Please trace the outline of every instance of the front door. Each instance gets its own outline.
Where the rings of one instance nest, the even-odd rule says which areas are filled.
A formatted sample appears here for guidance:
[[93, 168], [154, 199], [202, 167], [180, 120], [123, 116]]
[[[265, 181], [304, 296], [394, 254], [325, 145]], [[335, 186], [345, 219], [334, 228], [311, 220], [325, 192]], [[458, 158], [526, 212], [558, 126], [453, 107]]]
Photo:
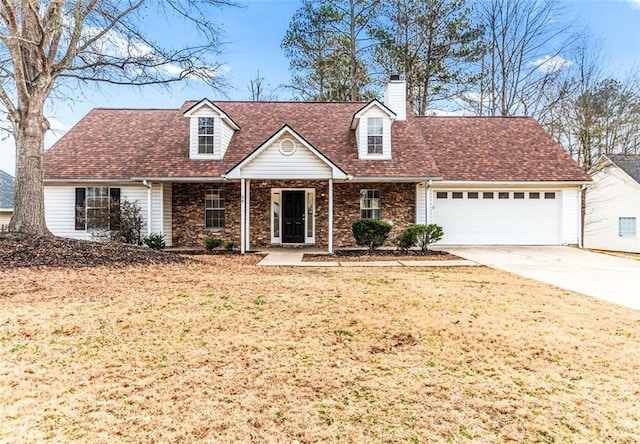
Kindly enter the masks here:
[[282, 191], [283, 209], [283, 215], [282, 228], [283, 232], [282, 243], [305, 243], [305, 191]]

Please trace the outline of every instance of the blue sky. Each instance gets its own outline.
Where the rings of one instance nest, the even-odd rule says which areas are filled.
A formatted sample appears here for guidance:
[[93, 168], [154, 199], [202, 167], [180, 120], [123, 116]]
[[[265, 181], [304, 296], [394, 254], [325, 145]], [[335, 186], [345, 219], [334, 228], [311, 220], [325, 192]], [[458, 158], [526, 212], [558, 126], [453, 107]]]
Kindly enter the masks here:
[[[223, 40], [227, 42], [219, 60], [225, 67], [225, 77], [232, 87], [224, 94], [220, 94], [197, 82], [175, 86], [169, 90], [153, 87], [138, 89], [119, 87], [89, 88], [69, 99], [53, 102], [47, 113], [55, 132], [47, 136], [47, 147], [51, 144], [94, 107], [165, 108], [179, 107], [185, 100], [201, 99], [205, 97], [215, 100], [246, 100], [250, 97], [246, 86], [259, 70], [260, 74], [272, 88], [287, 83], [289, 79], [288, 62], [279, 47], [293, 13], [301, 6], [299, 0], [245, 0], [242, 7], [220, 9], [214, 20], [224, 32]], [[594, 35], [602, 40], [605, 72], [613, 74], [622, 74], [634, 68], [640, 71], [640, 0], [563, 0], [566, 7], [565, 20], [574, 21], [577, 29], [589, 29]], [[0, 145], [0, 169], [14, 175], [15, 168], [15, 150], [11, 140], [5, 140]], [[277, 92], [279, 99], [284, 100], [290, 98], [284, 89]], [[169, 35], [163, 26], [157, 26], [171, 38], [181, 33], [177, 29]]]

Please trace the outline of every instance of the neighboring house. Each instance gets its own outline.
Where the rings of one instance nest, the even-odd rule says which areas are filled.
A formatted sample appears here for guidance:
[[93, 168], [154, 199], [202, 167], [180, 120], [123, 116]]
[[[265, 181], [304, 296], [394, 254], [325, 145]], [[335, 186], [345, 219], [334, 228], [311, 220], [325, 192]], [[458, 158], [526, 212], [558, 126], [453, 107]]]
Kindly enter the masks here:
[[601, 156], [590, 171], [593, 181], [586, 190], [584, 242], [584, 247], [596, 249], [640, 253], [640, 237], [638, 237], [637, 222], [640, 218], [640, 155], [620, 155], [609, 154]]
[[441, 244], [578, 244], [580, 239], [581, 187], [590, 180], [551, 137], [530, 117], [416, 117], [406, 103], [406, 83], [394, 76], [386, 88], [384, 102], [315, 103], [307, 102], [187, 102], [179, 109], [93, 109], [45, 154], [45, 203], [48, 228], [57, 235], [88, 239], [96, 223], [91, 217], [113, 198], [140, 202], [146, 233], [164, 233], [168, 245], [202, 247], [206, 237], [217, 237], [234, 242], [243, 251], [276, 245], [313, 245], [328, 249], [355, 246], [350, 225], [361, 216], [391, 221], [395, 235], [412, 223], [438, 223], [445, 229]]
[[13, 213], [14, 197], [15, 184], [13, 176], [0, 170], [0, 231], [5, 231], [7, 228]]

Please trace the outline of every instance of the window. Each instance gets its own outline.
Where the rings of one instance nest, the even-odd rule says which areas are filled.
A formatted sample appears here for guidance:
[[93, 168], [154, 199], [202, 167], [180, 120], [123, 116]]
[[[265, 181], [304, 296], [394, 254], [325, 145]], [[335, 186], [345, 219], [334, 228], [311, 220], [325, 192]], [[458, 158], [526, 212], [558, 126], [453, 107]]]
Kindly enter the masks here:
[[530, 192], [529, 194], [529, 198], [532, 199], [539, 199], [540, 197], [540, 193], [538, 192]]
[[513, 198], [516, 199], [524, 199], [525, 195], [525, 193], [523, 192], [514, 192], [514, 194]]
[[554, 192], [545, 192], [544, 194], [544, 198], [547, 199], [555, 199], [556, 195], [556, 193]]
[[75, 218], [75, 230], [113, 230], [119, 228], [120, 216], [120, 188], [98, 187], [75, 188], [76, 199]]
[[367, 144], [367, 150], [368, 154], [383, 154], [383, 117], [371, 117], [367, 119], [368, 123]]
[[362, 218], [381, 219], [380, 190], [364, 189], [360, 191], [360, 206], [361, 212], [360, 217]]
[[452, 198], [455, 199], [462, 199], [463, 197], [463, 193], [461, 192], [452, 192]]
[[308, 190], [306, 199], [307, 209], [306, 215], [307, 231], [307, 237], [312, 238], [314, 235], [314, 193]]
[[468, 192], [467, 194], [467, 198], [470, 199], [478, 199], [479, 195], [478, 196], [478, 192]]
[[222, 190], [213, 189], [205, 192], [205, 229], [223, 229], [225, 226], [225, 202]]
[[498, 194], [498, 198], [501, 199], [509, 199], [509, 192], [499, 192]]
[[214, 154], [214, 117], [198, 117], [198, 154]]
[[448, 195], [448, 193], [446, 192], [437, 192], [436, 194], [436, 198], [439, 199], [447, 199]]
[[627, 238], [636, 238], [636, 217], [619, 217], [619, 236]]
[[494, 193], [492, 192], [483, 192], [483, 199], [493, 199], [494, 197]]

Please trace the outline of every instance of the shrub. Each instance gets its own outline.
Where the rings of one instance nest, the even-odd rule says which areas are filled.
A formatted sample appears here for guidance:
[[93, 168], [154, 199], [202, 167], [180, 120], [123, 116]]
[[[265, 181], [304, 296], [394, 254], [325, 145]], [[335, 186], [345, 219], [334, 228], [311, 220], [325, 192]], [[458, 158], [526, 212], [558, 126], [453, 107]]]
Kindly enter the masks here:
[[207, 251], [211, 251], [218, 247], [222, 244], [222, 240], [217, 238], [208, 238], [206, 239], [205, 240], [205, 247]]
[[166, 245], [165, 240], [165, 235], [158, 233], [153, 233], [143, 239], [144, 244], [150, 248], [155, 250], [159, 250], [164, 249]]
[[227, 251], [231, 251], [233, 249], [234, 245], [235, 244], [231, 241], [227, 241], [222, 244], [223, 248]]
[[352, 232], [357, 244], [363, 246], [367, 246], [370, 251], [374, 250], [385, 243], [392, 228], [390, 223], [374, 219], [357, 219], [352, 225]]
[[[128, 244], [142, 245], [143, 241], [142, 233], [143, 223], [141, 212], [141, 208], [137, 201], [131, 202], [127, 200], [118, 201], [111, 199], [109, 203], [109, 207], [100, 212], [93, 213], [90, 220], [85, 216], [85, 223], [99, 228], [89, 228], [92, 237], [99, 240], [117, 242]], [[84, 208], [77, 208], [83, 215], [84, 213]]]
[[417, 239], [415, 225], [411, 225], [404, 230], [395, 240], [394, 242], [397, 246], [399, 250], [405, 252], [415, 245], [417, 244]]
[[411, 226], [415, 231], [417, 244], [421, 249], [423, 251], [427, 251], [429, 245], [438, 241], [442, 239], [443, 235], [443, 231], [442, 227], [436, 224], [422, 225], [424, 224], [419, 224]]

